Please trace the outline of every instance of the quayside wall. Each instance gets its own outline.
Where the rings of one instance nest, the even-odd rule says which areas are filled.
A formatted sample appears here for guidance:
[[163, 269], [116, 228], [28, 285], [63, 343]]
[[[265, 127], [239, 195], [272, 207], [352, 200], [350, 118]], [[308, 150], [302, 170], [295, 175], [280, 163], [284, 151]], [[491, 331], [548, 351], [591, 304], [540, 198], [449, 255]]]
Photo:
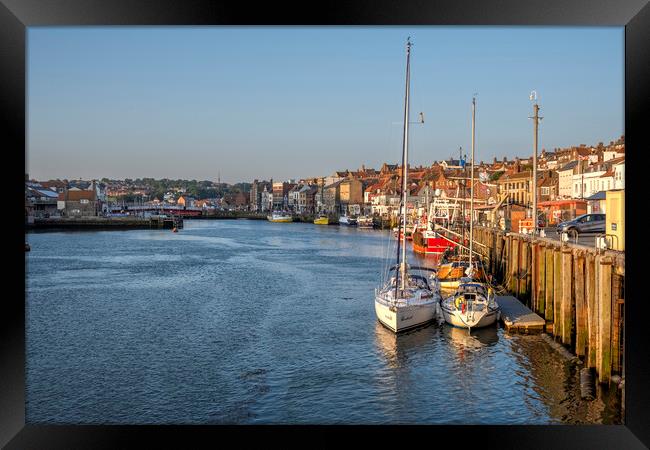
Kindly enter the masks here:
[[624, 310], [625, 252], [600, 249], [517, 233], [507, 233], [495, 228], [474, 227], [474, 241], [482, 245], [473, 246], [481, 255], [487, 270], [493, 277], [493, 282], [502, 286], [544, 319], [546, 332], [581, 358], [586, 366], [595, 369], [600, 383], [609, 384], [613, 374], [624, 376]]

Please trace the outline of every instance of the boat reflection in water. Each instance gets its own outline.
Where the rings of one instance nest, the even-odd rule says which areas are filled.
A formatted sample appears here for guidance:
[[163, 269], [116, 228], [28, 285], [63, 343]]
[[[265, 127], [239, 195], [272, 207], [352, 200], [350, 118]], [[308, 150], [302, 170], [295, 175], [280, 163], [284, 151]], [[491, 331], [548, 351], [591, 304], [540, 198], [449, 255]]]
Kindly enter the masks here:
[[394, 369], [407, 366], [407, 362], [411, 356], [420, 352], [424, 348], [433, 344], [435, 337], [439, 332], [439, 327], [432, 324], [426, 325], [400, 334], [396, 334], [377, 321], [375, 325], [375, 336], [376, 345], [379, 351], [385, 358], [389, 366]]
[[498, 333], [498, 327], [496, 326], [472, 329], [471, 333], [467, 333], [467, 329], [451, 326], [446, 324], [441, 327], [443, 337], [449, 341], [456, 348], [460, 350], [479, 350], [487, 347], [491, 347], [497, 344], [499, 340]]

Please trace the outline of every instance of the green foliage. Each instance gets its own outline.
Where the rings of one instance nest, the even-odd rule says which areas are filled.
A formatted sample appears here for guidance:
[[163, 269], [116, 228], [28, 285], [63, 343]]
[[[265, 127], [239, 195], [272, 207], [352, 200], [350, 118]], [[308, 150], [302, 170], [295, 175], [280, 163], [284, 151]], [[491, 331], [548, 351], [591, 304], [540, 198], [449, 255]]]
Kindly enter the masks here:
[[505, 172], [506, 171], [498, 171], [490, 175], [489, 180], [490, 181], [495, 181], [499, 179]]

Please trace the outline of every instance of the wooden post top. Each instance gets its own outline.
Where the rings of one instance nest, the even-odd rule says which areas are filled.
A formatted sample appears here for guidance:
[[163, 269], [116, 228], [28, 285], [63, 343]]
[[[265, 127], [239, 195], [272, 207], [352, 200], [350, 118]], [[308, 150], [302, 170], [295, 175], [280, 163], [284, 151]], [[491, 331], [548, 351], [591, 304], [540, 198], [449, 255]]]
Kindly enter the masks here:
[[611, 257], [609, 256], [603, 256], [600, 260], [600, 264], [603, 265], [611, 265], [613, 261]]

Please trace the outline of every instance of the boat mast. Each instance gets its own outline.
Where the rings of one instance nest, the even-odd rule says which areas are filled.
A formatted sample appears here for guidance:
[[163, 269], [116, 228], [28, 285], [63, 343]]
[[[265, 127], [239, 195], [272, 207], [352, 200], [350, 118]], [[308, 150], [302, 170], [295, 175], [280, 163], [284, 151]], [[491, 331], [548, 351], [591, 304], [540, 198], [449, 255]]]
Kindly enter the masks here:
[[407, 54], [406, 73], [405, 101], [404, 116], [403, 151], [403, 201], [402, 199], [403, 209], [402, 215], [403, 229], [402, 242], [401, 289], [404, 290], [406, 282], [406, 234], [407, 216], [406, 212], [407, 208], [408, 182], [407, 183], [408, 173], [408, 136], [409, 114], [409, 94], [410, 72], [410, 52], [411, 46], [410, 37], [407, 40], [406, 50]]
[[470, 196], [470, 232], [469, 255], [469, 264], [470, 272], [472, 267], [473, 247], [473, 223], [474, 201], [474, 165], [475, 143], [475, 121], [476, 99], [477, 98], [473, 97], [472, 102], [472, 139], [471, 143], [472, 147], [471, 152], [471, 165], [470, 169], [471, 173]]

